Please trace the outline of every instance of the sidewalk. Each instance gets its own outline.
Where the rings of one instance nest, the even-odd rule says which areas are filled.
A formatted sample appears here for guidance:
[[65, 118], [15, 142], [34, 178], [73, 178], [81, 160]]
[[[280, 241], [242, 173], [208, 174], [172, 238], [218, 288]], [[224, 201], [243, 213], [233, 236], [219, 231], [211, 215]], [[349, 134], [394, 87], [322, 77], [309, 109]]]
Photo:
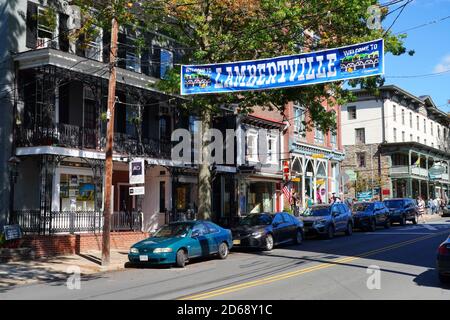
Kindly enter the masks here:
[[101, 272], [112, 271], [124, 269], [124, 265], [128, 260], [127, 251], [121, 250], [111, 250], [111, 262], [109, 267], [101, 267], [101, 251], [90, 251], [75, 255], [59, 256], [55, 257], [24, 261], [17, 261], [5, 263], [0, 263], [0, 293], [16, 285], [30, 284], [42, 281], [66, 281], [68, 276], [72, 274], [68, 270], [69, 267], [78, 266], [83, 276], [92, 277], [101, 277]]

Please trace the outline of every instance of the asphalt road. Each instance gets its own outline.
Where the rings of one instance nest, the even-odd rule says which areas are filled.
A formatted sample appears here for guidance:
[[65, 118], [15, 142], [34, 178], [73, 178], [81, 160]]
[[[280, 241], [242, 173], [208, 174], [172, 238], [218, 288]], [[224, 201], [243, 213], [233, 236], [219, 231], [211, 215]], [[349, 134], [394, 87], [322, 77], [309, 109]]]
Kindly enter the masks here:
[[64, 281], [15, 287], [0, 294], [0, 300], [5, 299], [242, 299], [434, 299], [450, 299], [450, 287], [440, 284], [435, 271], [436, 248], [450, 233], [450, 218], [443, 218], [432, 223], [420, 225], [395, 226], [387, 230], [381, 228], [374, 232], [356, 232], [351, 236], [340, 235], [331, 240], [307, 239], [300, 245], [284, 246], [269, 253], [254, 251], [235, 251], [225, 260], [218, 259], [194, 261], [183, 269], [171, 268], [155, 268], [149, 267], [101, 274], [94, 277], [82, 278], [80, 289], [69, 290]]

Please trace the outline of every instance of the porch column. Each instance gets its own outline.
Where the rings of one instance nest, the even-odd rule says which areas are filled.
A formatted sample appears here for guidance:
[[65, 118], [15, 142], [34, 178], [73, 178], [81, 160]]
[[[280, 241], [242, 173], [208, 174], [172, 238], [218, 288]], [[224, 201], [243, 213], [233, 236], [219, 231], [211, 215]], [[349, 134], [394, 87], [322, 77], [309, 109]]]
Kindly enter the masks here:
[[302, 162], [301, 167], [302, 171], [301, 184], [301, 191], [302, 205], [304, 209], [306, 207], [305, 196], [305, 186], [306, 172], [305, 157], [303, 154], [302, 158]]

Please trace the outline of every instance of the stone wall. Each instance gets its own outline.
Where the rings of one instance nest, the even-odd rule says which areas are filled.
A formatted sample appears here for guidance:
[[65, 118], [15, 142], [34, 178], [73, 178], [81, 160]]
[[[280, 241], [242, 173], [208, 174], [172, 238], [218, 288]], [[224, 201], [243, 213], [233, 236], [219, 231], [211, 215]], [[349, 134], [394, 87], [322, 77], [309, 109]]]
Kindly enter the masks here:
[[[358, 175], [358, 182], [354, 182], [348, 183], [343, 197], [355, 197], [355, 185], [362, 185], [364, 179], [370, 186], [372, 179], [374, 182], [374, 186], [380, 186], [381, 181], [381, 190], [389, 190], [392, 192], [391, 184], [389, 174], [389, 169], [391, 166], [391, 159], [389, 155], [379, 154], [379, 144], [362, 144], [358, 145], [349, 145], [345, 146], [345, 150], [346, 156], [341, 166], [344, 173], [347, 170], [354, 170]], [[357, 153], [365, 153], [366, 164], [365, 167], [359, 167], [357, 159]], [[383, 196], [387, 197], [392, 195], [391, 194]]]

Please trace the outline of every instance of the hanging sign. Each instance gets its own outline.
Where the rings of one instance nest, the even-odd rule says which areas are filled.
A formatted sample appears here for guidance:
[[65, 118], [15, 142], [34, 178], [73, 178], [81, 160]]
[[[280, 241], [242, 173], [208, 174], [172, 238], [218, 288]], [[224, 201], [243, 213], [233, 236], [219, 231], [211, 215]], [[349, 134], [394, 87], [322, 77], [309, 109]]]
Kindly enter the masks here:
[[384, 74], [384, 43], [382, 38], [373, 41], [332, 49], [275, 58], [204, 65], [184, 65], [181, 69], [181, 95], [213, 93], [226, 93], [239, 91], [262, 90], [307, 85], [379, 75]]
[[145, 164], [144, 159], [134, 159], [130, 162], [129, 167], [129, 184], [145, 184]]

